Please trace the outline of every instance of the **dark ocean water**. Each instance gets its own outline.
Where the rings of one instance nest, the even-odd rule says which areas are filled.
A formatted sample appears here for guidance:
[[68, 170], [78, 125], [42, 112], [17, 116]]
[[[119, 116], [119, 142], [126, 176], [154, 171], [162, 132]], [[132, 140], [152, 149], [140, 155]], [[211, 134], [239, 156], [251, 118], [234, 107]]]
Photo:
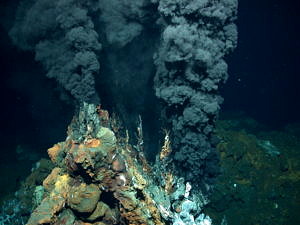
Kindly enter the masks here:
[[223, 89], [223, 94], [225, 101], [223, 107], [224, 111], [233, 109], [246, 111], [250, 115], [263, 123], [273, 127], [280, 127], [290, 122], [299, 121], [299, 114], [300, 104], [298, 100], [299, 94], [299, 69], [298, 64], [300, 60], [299, 32], [299, 20], [298, 15], [299, 3], [296, 1], [289, 1], [285, 4], [280, 1], [239, 1], [239, 18], [237, 22], [239, 30], [239, 41], [237, 49], [228, 57], [230, 76], [229, 80]]
[[[217, 127], [217, 134], [231, 144], [232, 148], [218, 147], [221, 155], [222, 174], [217, 183], [217, 191], [213, 194], [212, 201], [206, 212], [219, 224], [225, 214], [228, 224], [258, 224], [262, 225], [273, 224], [300, 224], [295, 211], [299, 212], [300, 192], [300, 164], [299, 160], [300, 142], [300, 68], [300, 32], [299, 3], [295, 1], [265, 0], [240, 0], [239, 4], [237, 24], [238, 28], [238, 44], [236, 49], [225, 58], [228, 64], [229, 78], [226, 84], [222, 85], [220, 93], [225, 100], [221, 107], [220, 118]], [[40, 158], [48, 158], [46, 150], [54, 144], [65, 139], [67, 127], [72, 119], [75, 107], [69, 101], [62, 101], [57, 83], [45, 76], [45, 69], [36, 60], [33, 52], [25, 52], [13, 45], [8, 33], [13, 24], [15, 10], [19, 0], [0, 2], [0, 89], [2, 104], [0, 116], [1, 131], [0, 138], [1, 144], [0, 171], [0, 205], [20, 188], [20, 183], [30, 174], [31, 169]], [[126, 127], [136, 127], [135, 121], [137, 114], [143, 115], [146, 132], [145, 136], [148, 146], [147, 153], [150, 159], [157, 151], [160, 126], [158, 100], [154, 97], [152, 76], [155, 69], [151, 63], [154, 47], [157, 43], [156, 29], [151, 27], [139, 40], [138, 48], [133, 45], [119, 52], [110, 52], [106, 49], [101, 57], [106, 57], [103, 62], [108, 63], [103, 68], [104, 73], [110, 73], [112, 77], [130, 73], [132, 80], [119, 80], [127, 84], [121, 89], [104, 88], [110, 85], [112, 78], [108, 78], [98, 86], [103, 106], [111, 110], [126, 111], [122, 119], [126, 118]], [[135, 82], [141, 72], [150, 76], [142, 80], [143, 88], [133, 88], [130, 84]], [[271, 169], [274, 173], [273, 179], [266, 181], [265, 177]], [[135, 51], [147, 55], [137, 55], [129, 59], [125, 55], [133, 55]], [[127, 58], [125, 65], [117, 61], [123, 57]], [[248, 154], [257, 155], [257, 159], [247, 158]], [[119, 67], [110, 67], [109, 62]], [[250, 218], [243, 220], [237, 219], [240, 217]], [[129, 68], [124, 68], [128, 64], [133, 66]], [[235, 189], [236, 183], [241, 189]], [[111, 96], [111, 91], [118, 93]], [[230, 163], [236, 168], [229, 168]], [[264, 168], [260, 163], [266, 163]], [[242, 160], [237, 159], [239, 154]]]

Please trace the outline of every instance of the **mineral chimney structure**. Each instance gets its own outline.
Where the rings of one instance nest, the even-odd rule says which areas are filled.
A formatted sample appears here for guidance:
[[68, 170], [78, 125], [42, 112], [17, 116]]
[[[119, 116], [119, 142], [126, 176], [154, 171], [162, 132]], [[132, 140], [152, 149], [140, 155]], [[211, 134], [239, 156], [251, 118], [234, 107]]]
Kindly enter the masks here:
[[206, 198], [198, 191], [192, 192], [192, 185], [183, 179], [172, 174], [168, 160], [170, 149], [169, 139], [166, 137], [159, 159], [152, 169], [142, 154], [140, 142], [135, 145], [129, 145], [127, 132], [122, 133], [115, 118], [110, 118], [107, 111], [101, 109], [92, 104], [84, 103], [70, 124], [66, 140], [56, 144], [48, 150], [49, 157], [56, 166], [43, 182], [43, 198], [31, 215], [27, 225], [53, 224], [58, 225], [67, 224], [86, 225], [90, 224], [97, 225], [121, 224], [144, 225], [183, 224], [206, 224], [211, 222], [210, 218], [201, 213], [202, 208], [207, 202]]

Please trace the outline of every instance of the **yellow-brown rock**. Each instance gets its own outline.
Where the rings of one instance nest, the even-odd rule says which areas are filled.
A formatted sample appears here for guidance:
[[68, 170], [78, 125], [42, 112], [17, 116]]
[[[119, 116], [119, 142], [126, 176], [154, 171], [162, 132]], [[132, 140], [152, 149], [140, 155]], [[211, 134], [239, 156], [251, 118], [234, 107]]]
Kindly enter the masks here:
[[110, 210], [109, 206], [106, 204], [100, 201], [99, 203], [98, 201], [96, 208], [93, 212], [87, 219], [87, 220], [92, 221], [93, 221], [100, 217], [103, 217], [107, 211], [108, 210]]
[[75, 217], [73, 213], [70, 209], [65, 209], [58, 217], [57, 221], [53, 224], [56, 225], [73, 225], [75, 221]]
[[138, 205], [138, 200], [136, 198], [136, 192], [133, 190], [129, 190], [127, 191], [118, 191], [114, 192], [114, 194], [115, 198], [119, 200], [123, 207], [129, 211], [131, 211], [135, 209]]
[[119, 155], [118, 155], [114, 157], [112, 164], [112, 169], [117, 172], [121, 172], [126, 170], [125, 160]]
[[87, 146], [85, 147], [94, 148], [99, 147], [101, 145], [101, 141], [98, 139], [92, 138], [94, 139], [91, 139], [87, 140], [85, 144]]
[[64, 206], [65, 202], [64, 198], [60, 196], [56, 196], [52, 197], [48, 197], [43, 200], [39, 206], [35, 209], [30, 218], [27, 224], [28, 225], [32, 225], [49, 224], [52, 222], [55, 217], [55, 214], [61, 210]]
[[53, 190], [57, 177], [60, 175], [61, 169], [57, 167], [55, 168], [51, 171], [51, 172], [46, 178], [43, 182], [43, 187], [48, 191], [49, 191]]
[[70, 207], [74, 210], [81, 213], [90, 213], [94, 211], [96, 207], [100, 197], [101, 192], [98, 186], [94, 184], [86, 185], [88, 184], [82, 183], [80, 185], [76, 186], [72, 186], [68, 194], [67, 198], [67, 202]]
[[86, 219], [91, 222], [96, 220], [101, 217], [102, 217], [102, 220], [106, 222], [108, 224], [117, 224], [117, 217], [116, 212], [111, 209], [110, 208], [108, 205], [101, 201], [99, 203], [98, 201], [96, 208], [92, 214]]
[[49, 151], [47, 151], [50, 158], [53, 163], [56, 163], [57, 161], [58, 156], [61, 151], [63, 151], [59, 142], [58, 144], [56, 144], [52, 147], [47, 150]]

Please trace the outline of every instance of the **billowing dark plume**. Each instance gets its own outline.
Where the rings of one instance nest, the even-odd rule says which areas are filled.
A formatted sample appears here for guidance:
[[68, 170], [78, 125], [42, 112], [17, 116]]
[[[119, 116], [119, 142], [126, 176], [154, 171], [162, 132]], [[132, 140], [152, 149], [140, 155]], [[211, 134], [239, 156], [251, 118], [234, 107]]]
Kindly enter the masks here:
[[[155, 95], [163, 102], [165, 120], [172, 130], [173, 154], [174, 161], [178, 164], [179, 172], [188, 179], [201, 180], [205, 184], [209, 184], [211, 180], [218, 172], [218, 158], [216, 154], [213, 130], [222, 99], [218, 93], [219, 85], [227, 80], [227, 65], [223, 57], [235, 48], [237, 40], [237, 30], [234, 24], [237, 11], [237, 0], [98, 0], [26, 0], [18, 11], [16, 22], [10, 33], [16, 45], [23, 49], [35, 51], [37, 60], [43, 64], [47, 71], [47, 76], [56, 79], [66, 92], [78, 101], [98, 101], [98, 96], [95, 90], [95, 75], [99, 73], [98, 55], [104, 64], [101, 69], [101, 79], [97, 79], [97, 87], [104, 100], [115, 107], [122, 119], [135, 128], [134, 122], [140, 113], [145, 119], [145, 126], [149, 126], [148, 132], [151, 137], [158, 129], [153, 122], [158, 120], [155, 114], [158, 110], [154, 95], [149, 90], [154, 81]], [[101, 45], [97, 39], [100, 33], [103, 50], [100, 54]], [[149, 143], [155, 142], [149, 137]]]
[[150, 0], [125, 0], [103, 0], [99, 5], [101, 9], [101, 19], [105, 25], [105, 32], [107, 40], [109, 43], [120, 48], [123, 47], [130, 42], [136, 37], [139, 36], [144, 29], [144, 25], [150, 20], [153, 15], [148, 9], [151, 8], [151, 4]]
[[102, 32], [101, 39], [103, 46], [103, 51], [101, 51], [101, 75], [103, 72], [105, 79], [100, 80], [100, 96], [106, 96], [101, 98], [104, 105], [108, 104], [113, 106], [113, 111], [117, 112], [119, 116], [123, 121], [133, 140], [136, 135], [136, 131], [138, 116], [141, 115], [143, 122], [145, 149], [150, 157], [155, 158], [154, 154], [158, 151], [157, 132], [152, 131], [159, 131], [159, 115], [158, 102], [152, 87], [156, 68], [153, 62], [153, 55], [157, 47], [160, 35], [156, 20], [159, 16], [156, 7], [152, 4], [150, 0], [102, 0], [99, 5], [101, 13], [99, 17], [99, 26]]
[[155, 59], [157, 70], [154, 84], [157, 97], [161, 99], [165, 107], [165, 116], [171, 127], [173, 138], [174, 158], [181, 173], [189, 179], [200, 181], [208, 185], [218, 172], [218, 158], [215, 149], [215, 143], [213, 135], [214, 125], [223, 99], [218, 94], [219, 85], [225, 82], [227, 78], [227, 65], [223, 57], [237, 45], [237, 29], [233, 22], [236, 18], [237, 8], [237, 0], [157, 0], [159, 11], [161, 15], [161, 23], [164, 28], [161, 38], [161, 45], [158, 49]]
[[39, 0], [37, 1], [26, 1], [19, 8], [16, 21], [14, 26], [11, 30], [10, 34], [15, 44], [25, 50], [34, 50], [36, 54], [36, 60], [42, 62], [47, 72], [47, 77], [56, 79], [58, 83], [62, 86], [64, 90], [79, 102], [86, 101], [91, 101], [95, 102], [100, 101], [94, 87], [95, 86], [94, 75], [98, 73], [100, 67], [96, 53], [101, 49], [101, 45], [98, 41], [98, 34], [94, 29], [94, 25], [89, 14], [98, 9], [97, 5], [91, 0], [87, 1], [81, 0]]

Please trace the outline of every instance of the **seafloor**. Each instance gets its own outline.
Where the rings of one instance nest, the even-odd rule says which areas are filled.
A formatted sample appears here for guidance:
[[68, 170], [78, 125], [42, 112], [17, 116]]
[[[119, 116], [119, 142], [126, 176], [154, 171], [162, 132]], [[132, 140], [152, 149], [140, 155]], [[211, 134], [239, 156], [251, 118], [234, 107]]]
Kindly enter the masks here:
[[[221, 173], [217, 181], [215, 190], [211, 197], [211, 201], [205, 209], [205, 213], [213, 219], [213, 224], [225, 224], [236, 225], [245, 224], [253, 225], [284, 224], [300, 224], [300, 219], [298, 215], [300, 211], [300, 164], [299, 159], [300, 151], [300, 124], [290, 124], [280, 130], [273, 130], [244, 115], [235, 114], [227, 116], [217, 122], [217, 134], [220, 140], [218, 147], [221, 158]], [[30, 170], [31, 165], [21, 158], [19, 161], [9, 162], [0, 165], [1, 180], [0, 193], [0, 203], [2, 207], [2, 217], [9, 215], [12, 219], [16, 215], [18, 219], [12, 220], [11, 224], [21, 224], [21, 218], [28, 219], [29, 214], [28, 209], [32, 208], [32, 197], [36, 186], [41, 185], [43, 181], [50, 172], [53, 166], [50, 160], [42, 159], [35, 166], [30, 175], [26, 171]]]
[[300, 209], [300, 144], [300, 124], [290, 124], [280, 130], [271, 130], [252, 119], [244, 116], [234, 117], [218, 121], [217, 126], [217, 132], [221, 142], [218, 147], [221, 157], [222, 174], [219, 176], [215, 191], [211, 198], [211, 202], [206, 210], [208, 215], [212, 217], [217, 225], [225, 216], [229, 224], [236, 225], [240, 224], [259, 225], [279, 224], [283, 225], [288, 224], [300, 224], [300, 219], [299, 215]]

